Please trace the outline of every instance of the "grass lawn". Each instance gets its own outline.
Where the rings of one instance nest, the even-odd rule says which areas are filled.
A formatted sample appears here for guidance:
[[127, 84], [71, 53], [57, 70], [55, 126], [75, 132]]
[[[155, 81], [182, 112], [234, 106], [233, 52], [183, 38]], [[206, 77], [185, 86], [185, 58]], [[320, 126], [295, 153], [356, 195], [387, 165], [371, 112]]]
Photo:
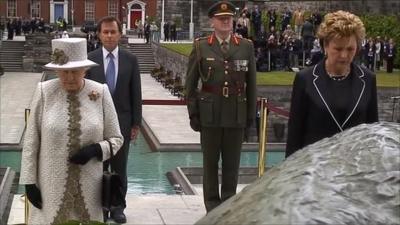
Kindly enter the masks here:
[[166, 43], [168, 44], [164, 43], [160, 45], [170, 50], [181, 54], [187, 56], [189, 56], [191, 52], [193, 44], [185, 43]]
[[[295, 73], [293, 72], [274, 71], [272, 72], [257, 72], [257, 85], [292, 85]], [[394, 73], [390, 74], [383, 72], [377, 72], [377, 87], [400, 87], [400, 71], [396, 70]], [[167, 44], [162, 44], [162, 46], [180, 54], [184, 55], [189, 56], [192, 49], [193, 44], [179, 43], [180, 44], [174, 43], [169, 43]]]

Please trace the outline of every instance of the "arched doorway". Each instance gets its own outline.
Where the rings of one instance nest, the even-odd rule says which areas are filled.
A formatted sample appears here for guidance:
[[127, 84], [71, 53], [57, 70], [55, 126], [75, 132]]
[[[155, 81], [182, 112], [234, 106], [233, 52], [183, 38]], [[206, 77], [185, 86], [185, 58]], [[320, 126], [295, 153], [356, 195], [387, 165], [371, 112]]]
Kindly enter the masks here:
[[145, 9], [146, 3], [143, 2], [138, 0], [134, 0], [132, 1], [127, 3], [128, 9], [128, 29], [134, 29], [136, 28], [139, 21], [143, 24], [144, 24], [145, 14]]
[[140, 5], [138, 4], [133, 4], [130, 9], [130, 29], [136, 29], [139, 21], [140, 22], [141, 22], [142, 14], [142, 10]]

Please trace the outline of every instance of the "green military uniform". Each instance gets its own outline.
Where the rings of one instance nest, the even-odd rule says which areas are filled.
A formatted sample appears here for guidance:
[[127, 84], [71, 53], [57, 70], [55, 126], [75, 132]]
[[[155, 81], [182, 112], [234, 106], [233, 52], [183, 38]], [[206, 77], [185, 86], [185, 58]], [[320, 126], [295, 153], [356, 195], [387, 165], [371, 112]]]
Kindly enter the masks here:
[[[201, 132], [201, 145], [203, 153], [203, 165], [204, 171], [203, 184], [204, 202], [208, 212], [230, 197], [236, 194], [241, 150], [245, 128], [254, 121], [256, 113], [256, 70], [253, 45], [251, 41], [237, 37], [231, 33], [228, 50], [225, 54], [216, 35], [213, 34], [208, 37], [195, 40], [193, 50], [189, 58], [189, 64], [185, 86], [187, 94], [188, 108], [192, 129]], [[218, 163], [222, 156], [222, 166], [221, 195], [219, 194], [218, 171]], [[197, 87], [201, 79], [201, 88]]]

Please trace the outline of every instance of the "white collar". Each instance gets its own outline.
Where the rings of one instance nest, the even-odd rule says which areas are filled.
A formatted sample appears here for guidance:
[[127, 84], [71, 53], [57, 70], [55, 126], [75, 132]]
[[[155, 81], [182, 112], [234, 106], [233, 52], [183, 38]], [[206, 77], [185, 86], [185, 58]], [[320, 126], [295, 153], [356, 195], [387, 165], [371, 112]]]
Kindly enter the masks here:
[[219, 37], [216, 35], [215, 35], [220, 45], [221, 44], [222, 44], [223, 41], [225, 41], [229, 44], [231, 38], [231, 34], [229, 34], [227, 38], [224, 40]]
[[[117, 46], [111, 53], [114, 57], [115, 59], [119, 57], [118, 56], [119, 47]], [[105, 59], [108, 55], [110, 52], [106, 49], [103, 47], [102, 46], [103, 55], [103, 59]]]

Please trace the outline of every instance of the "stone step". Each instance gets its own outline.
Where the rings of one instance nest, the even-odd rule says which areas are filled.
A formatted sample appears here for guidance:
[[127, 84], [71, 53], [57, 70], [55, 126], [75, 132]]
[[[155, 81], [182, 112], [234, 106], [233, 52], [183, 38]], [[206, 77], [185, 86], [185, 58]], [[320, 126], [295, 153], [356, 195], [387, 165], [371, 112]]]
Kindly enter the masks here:
[[0, 52], [9, 53], [22, 53], [22, 54], [26, 51], [22, 50], [10, 49], [1, 49]]
[[4, 71], [7, 72], [19, 72], [23, 71], [23, 68], [21, 67], [3, 67]]
[[5, 46], [1, 47], [1, 50], [4, 51], [16, 51], [23, 52], [24, 51], [24, 47], [20, 48], [8, 47], [3, 47]]
[[23, 61], [22, 60], [23, 55], [4, 55], [0, 54], [0, 60], [19, 60]]
[[0, 60], [0, 64], [4, 66], [7, 65], [21, 65], [21, 67], [23, 63], [21, 62], [23, 61], [10, 61]]
[[136, 54], [141, 54], [139, 53], [144, 54], [149, 54], [149, 55], [153, 54], [152, 49], [140, 50], [132, 49], [128, 49], [128, 51]]
[[126, 47], [127, 51], [128, 51], [134, 54], [138, 59], [141, 74], [142, 73], [150, 73], [153, 68], [155, 67], [155, 61], [153, 53], [153, 51], [150, 45], [144, 44], [128, 44]]
[[4, 61], [0, 61], [0, 63], [3, 67], [6, 66], [11, 66], [15, 65], [16, 66], [22, 67], [23, 63], [21, 62], [14, 62]]
[[134, 53], [136, 55], [140, 54], [143, 55], [153, 55], [152, 50], [148, 50], [138, 51], [133, 49], [131, 50], [127, 50], [130, 52]]
[[22, 56], [24, 55], [4, 55], [0, 54], [0, 60], [22, 60]]

